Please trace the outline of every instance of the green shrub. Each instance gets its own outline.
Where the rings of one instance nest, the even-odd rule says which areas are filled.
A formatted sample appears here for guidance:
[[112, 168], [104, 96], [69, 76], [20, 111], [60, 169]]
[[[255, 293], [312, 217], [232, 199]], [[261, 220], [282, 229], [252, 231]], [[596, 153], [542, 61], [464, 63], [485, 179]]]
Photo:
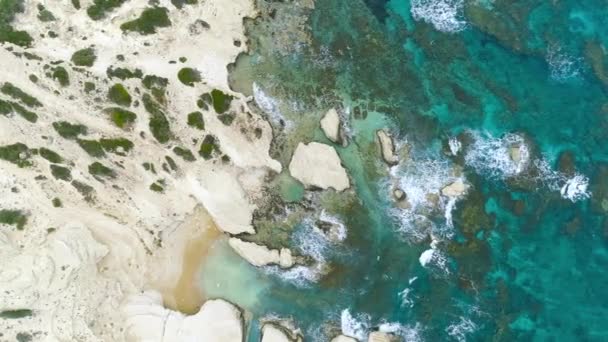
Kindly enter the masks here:
[[180, 69], [177, 75], [178, 79], [184, 84], [190, 86], [194, 86], [194, 83], [197, 83], [201, 81], [201, 79], [200, 72], [195, 69], [187, 67], [185, 68]]
[[173, 152], [180, 157], [185, 160], [191, 162], [195, 161], [195, 158], [192, 152], [188, 149], [177, 146], [173, 148]]
[[218, 118], [224, 125], [229, 126], [230, 126], [236, 117], [236, 114], [234, 113], [227, 113], [223, 114], [219, 114], [218, 117]]
[[19, 309], [15, 310], [5, 310], [1, 312], [0, 313], [0, 318], [7, 319], [17, 319], [32, 316], [33, 312], [29, 309]]
[[210, 159], [211, 158], [214, 151], [219, 150], [219, 149], [217, 145], [215, 137], [211, 135], [207, 135], [203, 140], [200, 147], [199, 151], [199, 155], [205, 159], [206, 160]]
[[76, 180], [75, 180], [71, 182], [72, 186], [82, 195], [87, 202], [92, 202], [94, 199], [94, 188], [87, 184]]
[[37, 7], [39, 12], [38, 17], [38, 19], [43, 22], [46, 22], [55, 21], [56, 19], [52, 12], [51, 12], [45, 8], [46, 7], [39, 3]]
[[[0, 209], [0, 223], [10, 225], [15, 225], [18, 230], [22, 230], [25, 226], [27, 222], [27, 215], [22, 212], [23, 211], [18, 210]], [[3, 315], [4, 313], [7, 311], [3, 311]]]
[[198, 3], [198, 0], [171, 0], [171, 2], [176, 8], [180, 9], [185, 5], [194, 5]]
[[149, 162], [144, 162], [142, 165], [146, 171], [150, 171], [155, 174], [156, 174], [156, 170], [155, 169], [154, 164], [153, 164]]
[[166, 117], [159, 104], [155, 102], [149, 94], [145, 94], [142, 98], [143, 103], [146, 110], [151, 114], [149, 122], [149, 128], [152, 134], [158, 142], [162, 143], [166, 143], [172, 138], [172, 134], [170, 129], [170, 125]]
[[131, 105], [132, 99], [125, 87], [121, 84], [114, 84], [109, 90], [108, 94], [108, 98], [113, 102], [119, 105], [128, 107]]
[[13, 102], [11, 102], [11, 106], [12, 106], [16, 113], [23, 117], [26, 120], [33, 123], [37, 122], [38, 116], [37, 114], [29, 110], [17, 103]]
[[53, 207], [58, 208], [63, 206], [62, 203], [62, 201], [58, 198], [56, 197], [55, 199], [54, 197], [52, 201]]
[[74, 8], [78, 10], [81, 8], [80, 1], [81, 0], [71, 0], [71, 2]]
[[39, 153], [41, 157], [47, 160], [52, 163], [62, 163], [63, 159], [60, 155], [53, 151], [49, 149], [42, 147], [40, 148], [39, 149]]
[[156, 33], [157, 28], [171, 26], [171, 22], [168, 16], [168, 10], [163, 7], [146, 8], [140, 15], [140, 17], [134, 20], [124, 23], [119, 27], [124, 31], [134, 31], [145, 35], [152, 34]]
[[225, 112], [230, 108], [231, 102], [234, 98], [233, 96], [224, 93], [217, 89], [211, 90], [211, 96], [214, 109], [216, 113], [221, 114]]
[[209, 110], [209, 105], [212, 105], [213, 100], [212, 99], [211, 95], [208, 93], [204, 93], [206, 94], [202, 94], [197, 101], [197, 106], [202, 109], [206, 111]]
[[7, 161], [16, 165], [21, 168], [31, 166], [32, 162], [29, 160], [31, 157], [31, 153], [29, 149], [25, 144], [20, 143], [16, 143], [11, 145], [0, 146], [0, 159]]
[[71, 139], [69, 140], [77, 139], [79, 135], [86, 135], [88, 131], [87, 126], [80, 124], [73, 124], [66, 121], [57, 121], [52, 124], [56, 132], [62, 137], [66, 139]]
[[95, 140], [91, 140], [77, 139], [77, 141], [79, 145], [85, 152], [91, 156], [96, 158], [100, 158], [105, 157], [105, 153], [101, 143]]
[[160, 185], [156, 183], [152, 183], [150, 186], [150, 190], [161, 193], [164, 192], [164, 188]]
[[65, 167], [53, 164], [51, 164], [50, 167], [52, 175], [57, 179], [60, 179], [66, 181], [71, 181], [72, 178], [70, 169], [69, 169]]
[[136, 69], [133, 71], [129, 70], [131, 69], [123, 68], [117, 68], [115, 69], [111, 67], [109, 67], [106, 71], [107, 76], [110, 78], [118, 78], [122, 80], [130, 79], [135, 78], [141, 78], [143, 77], [143, 73], [140, 69]]
[[94, 162], [88, 166], [88, 170], [90, 174], [96, 177], [114, 178], [117, 176], [116, 175], [115, 171], [108, 167], [98, 162]]
[[164, 88], [168, 85], [168, 79], [166, 78], [161, 77], [153, 75], [147, 75], [143, 78], [142, 83], [145, 88], [150, 89], [153, 87]]
[[71, 60], [74, 64], [78, 66], [82, 66], [91, 67], [95, 62], [97, 57], [95, 50], [91, 47], [83, 49], [77, 51], [72, 55]]
[[198, 112], [193, 112], [189, 114], [188, 115], [187, 120], [187, 124], [192, 127], [196, 128], [200, 130], [204, 130], [205, 126], [203, 117], [202, 113], [197, 111]]
[[109, 116], [112, 121], [116, 126], [120, 128], [125, 129], [129, 128], [135, 121], [137, 117], [135, 113], [118, 107], [106, 108], [105, 111]]
[[94, 0], [94, 4], [87, 9], [87, 13], [91, 19], [95, 20], [99, 20], [105, 17], [107, 13], [121, 6], [127, 0]]
[[84, 91], [87, 93], [89, 93], [95, 90], [96, 88], [95, 83], [86, 81], [84, 84]]
[[41, 107], [42, 103], [32, 96], [26, 93], [19, 88], [15, 86], [9, 82], [5, 82], [3, 86], [0, 89], [1, 92], [15, 99], [19, 100], [27, 106], [32, 108], [37, 107]]
[[34, 39], [25, 31], [15, 31], [11, 24], [13, 21], [16, 14], [24, 12], [23, 0], [0, 0], [0, 42], [8, 42], [23, 47], [29, 47]]
[[104, 150], [107, 152], [117, 154], [123, 156], [131, 150], [135, 145], [129, 140], [125, 138], [114, 138], [110, 139], [106, 138], [102, 138], [99, 142]]
[[12, 113], [13, 109], [10, 103], [6, 101], [4, 101], [0, 99], [0, 114], [5, 115]]
[[69, 78], [69, 74], [65, 68], [61, 66], [58, 66], [53, 68], [52, 74], [52, 78], [54, 79], [63, 87], [69, 86], [70, 82]]
[[178, 170], [178, 167], [176, 163], [171, 157], [167, 156], [165, 156], [165, 160], [166, 160], [171, 169], [171, 170], [176, 171]]

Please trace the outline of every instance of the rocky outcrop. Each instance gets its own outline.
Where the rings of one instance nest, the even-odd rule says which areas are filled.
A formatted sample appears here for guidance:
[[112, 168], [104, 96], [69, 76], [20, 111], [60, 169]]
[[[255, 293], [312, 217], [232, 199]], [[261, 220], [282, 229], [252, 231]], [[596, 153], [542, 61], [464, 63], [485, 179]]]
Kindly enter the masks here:
[[277, 327], [273, 324], [265, 324], [262, 329], [262, 342], [291, 342], [291, 340], [284, 331]]
[[393, 140], [390, 134], [383, 130], [378, 130], [376, 133], [379, 143], [383, 160], [390, 165], [396, 165], [399, 161], [399, 159], [395, 152], [395, 148]]
[[369, 342], [394, 342], [395, 340], [392, 335], [385, 333], [376, 331], [369, 334], [368, 341]]
[[331, 342], [357, 342], [357, 340], [351, 337], [350, 337], [343, 335], [339, 335], [331, 340]]
[[243, 341], [242, 318], [240, 310], [233, 305], [223, 300], [210, 300], [204, 303], [199, 312], [191, 316], [186, 316], [178, 312], [167, 309], [162, 306], [162, 298], [159, 293], [152, 291], [130, 297], [123, 309], [126, 317], [127, 335], [130, 340], [145, 341], [194, 341], [217, 342], [239, 342]]
[[464, 195], [467, 191], [469, 187], [469, 185], [464, 183], [462, 180], [463, 179], [459, 179], [441, 189], [441, 193], [443, 196], [450, 197], [458, 197]]
[[289, 166], [289, 170], [292, 176], [301, 182], [308, 188], [318, 188], [325, 189], [332, 188], [339, 191], [349, 188], [350, 184], [348, 176], [335, 149], [328, 145], [316, 142], [312, 142], [308, 144], [300, 143], [296, 148]]
[[229, 243], [233, 250], [251, 264], [258, 267], [274, 264], [278, 265], [283, 268], [288, 268], [294, 265], [294, 258], [293, 258], [290, 250], [286, 248], [282, 248], [281, 250], [271, 249], [265, 246], [259, 245], [252, 242], [248, 242], [235, 238], [230, 238]]
[[328, 110], [320, 122], [321, 128], [324, 133], [328, 139], [335, 143], [342, 144], [344, 140], [341, 134], [341, 124], [340, 117], [336, 110], [333, 108]]

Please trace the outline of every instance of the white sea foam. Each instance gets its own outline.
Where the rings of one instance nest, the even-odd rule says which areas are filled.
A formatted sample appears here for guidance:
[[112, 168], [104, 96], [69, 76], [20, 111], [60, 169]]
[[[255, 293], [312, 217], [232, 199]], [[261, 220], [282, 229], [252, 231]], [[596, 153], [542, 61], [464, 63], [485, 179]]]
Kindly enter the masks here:
[[[522, 136], [515, 134], [507, 134], [499, 138], [494, 137], [487, 133], [471, 132], [473, 136], [474, 140], [473, 144], [466, 149], [465, 160], [466, 164], [474, 168], [478, 172], [491, 178], [502, 179], [518, 175], [529, 165], [530, 158], [529, 151]], [[519, 155], [515, 158], [514, 153]]]
[[447, 256], [444, 252], [439, 249], [437, 240], [433, 240], [429, 249], [425, 250], [419, 257], [419, 261], [421, 265], [432, 272], [437, 275], [443, 276], [451, 274], [449, 267], [449, 260]]
[[347, 236], [347, 229], [343, 221], [339, 217], [328, 214], [326, 210], [322, 210], [319, 219], [323, 221], [327, 222], [333, 225], [334, 229], [329, 232], [329, 237], [332, 242], [336, 241], [344, 241]]
[[410, 9], [412, 16], [415, 20], [421, 20], [433, 25], [438, 30], [444, 32], [457, 32], [463, 30], [466, 26], [466, 22], [462, 19], [463, 17], [461, 13], [464, 5], [464, 0], [411, 0], [411, 9]]
[[577, 58], [563, 51], [562, 48], [556, 45], [553, 45], [548, 48], [546, 55], [546, 61], [549, 65], [550, 75], [551, 79], [560, 82], [579, 77], [581, 73], [581, 58]]
[[[399, 188], [405, 192], [409, 206], [405, 208], [395, 207], [390, 210], [391, 215], [398, 220], [400, 230], [411, 242], [419, 242], [425, 239], [431, 233], [443, 238], [451, 238], [454, 232], [450, 225], [437, 224], [428, 218], [428, 213], [436, 209], [443, 210], [447, 219], [451, 221], [451, 210], [455, 207], [455, 202], [450, 204], [450, 200], [440, 196], [441, 189], [459, 179], [453, 175], [451, 164], [446, 160], [430, 159], [414, 160], [404, 165], [395, 166], [391, 170], [391, 178], [397, 180]], [[388, 182], [385, 187], [386, 193], [391, 192], [392, 186]], [[428, 199], [432, 197], [436, 198], [437, 202]]]
[[451, 324], [446, 328], [446, 332], [452, 337], [458, 341], [462, 342], [466, 341], [466, 336], [476, 331], [477, 330], [477, 326], [474, 322], [469, 319], [465, 317], [460, 317], [459, 321]]
[[451, 137], [448, 142], [451, 154], [454, 156], [456, 156], [460, 150], [461, 150], [462, 146], [461, 142], [455, 137]]
[[341, 314], [341, 326], [342, 334], [355, 338], [361, 341], [366, 340], [371, 326], [369, 315], [360, 314], [355, 317], [350, 313], [349, 309], [344, 309]]
[[286, 130], [291, 126], [291, 122], [287, 121], [283, 115], [280, 110], [280, 105], [279, 101], [271, 97], [262, 90], [255, 81], [253, 84], [253, 96], [256, 103], [269, 117], [270, 121], [274, 124], [279, 125], [282, 121], [285, 125]]
[[419, 322], [412, 326], [410, 325], [406, 325], [399, 323], [392, 322], [388, 323], [383, 323], [378, 326], [378, 331], [394, 335], [401, 337], [402, 341], [411, 342], [417, 342], [422, 341], [421, 330], [422, 332], [422, 326]]
[[414, 306], [414, 300], [411, 296], [412, 289], [408, 288], [406, 288], [401, 291], [398, 294], [399, 297], [401, 302], [401, 306], [410, 308]]
[[572, 177], [561, 172], [553, 170], [545, 159], [538, 159], [534, 163], [539, 172], [538, 181], [546, 186], [553, 191], [559, 191], [562, 198], [575, 202], [589, 198], [591, 194], [588, 190], [589, 178], [579, 173], [575, 173]]

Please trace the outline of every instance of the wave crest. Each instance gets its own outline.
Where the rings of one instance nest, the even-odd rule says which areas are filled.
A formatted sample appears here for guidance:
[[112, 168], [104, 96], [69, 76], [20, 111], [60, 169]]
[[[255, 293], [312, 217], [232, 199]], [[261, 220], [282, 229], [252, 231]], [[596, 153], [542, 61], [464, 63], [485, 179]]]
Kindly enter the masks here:
[[421, 20], [432, 25], [439, 31], [451, 33], [463, 30], [466, 26], [466, 22], [462, 18], [461, 12], [464, 4], [463, 0], [411, 0], [411, 9], [410, 9], [412, 16], [415, 20]]

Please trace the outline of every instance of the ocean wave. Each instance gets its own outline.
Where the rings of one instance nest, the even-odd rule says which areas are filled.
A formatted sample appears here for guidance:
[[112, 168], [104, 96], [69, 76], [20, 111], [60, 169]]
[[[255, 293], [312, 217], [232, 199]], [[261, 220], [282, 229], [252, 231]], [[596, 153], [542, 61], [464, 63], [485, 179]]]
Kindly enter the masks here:
[[518, 175], [524, 171], [529, 164], [530, 158], [530, 154], [524, 139], [521, 135], [509, 133], [499, 138], [494, 137], [487, 133], [471, 132], [475, 141], [467, 149], [465, 156], [465, 163], [473, 168], [479, 173], [491, 178], [502, 179]]
[[449, 148], [452, 155], [455, 156], [459, 153], [462, 147], [462, 145], [460, 141], [455, 137], [451, 137], [448, 142]]
[[436, 275], [444, 276], [450, 274], [449, 261], [448, 256], [442, 251], [438, 247], [438, 241], [434, 240], [431, 244], [430, 248], [424, 251], [419, 257], [419, 263], [425, 268], [431, 271]]
[[466, 27], [466, 23], [462, 18], [461, 12], [464, 4], [464, 0], [411, 0], [411, 9], [410, 9], [412, 16], [415, 20], [421, 20], [432, 25], [439, 31], [451, 33], [461, 31]]
[[570, 79], [579, 77], [581, 73], [581, 58], [578, 58], [562, 51], [561, 47], [552, 44], [547, 50], [545, 59], [549, 66], [550, 76], [553, 80], [560, 82], [564, 82]]
[[284, 123], [286, 129], [291, 127], [291, 122], [285, 119], [283, 115], [280, 110], [280, 105], [279, 101], [271, 97], [262, 90], [255, 81], [253, 84], [253, 95], [255, 103], [259, 106], [261, 110], [265, 112], [268, 116], [271, 122], [276, 125], [283, 125]]
[[[319, 220], [326, 222], [332, 225], [329, 232], [323, 233], [329, 238], [330, 242], [340, 242], [345, 240], [347, 236], [347, 230], [346, 226], [342, 220], [338, 217], [327, 213], [326, 210], [322, 210], [319, 216]], [[323, 231], [321, 228], [314, 226], [322, 232]]]
[[539, 172], [538, 171], [537, 181], [545, 185], [549, 190], [559, 192], [562, 198], [570, 200], [572, 202], [588, 199], [592, 195], [588, 190], [589, 181], [588, 177], [579, 173], [575, 173], [574, 175], [567, 175], [561, 172], [553, 170], [545, 159], [539, 159], [534, 161], [534, 163]]
[[477, 330], [477, 325], [473, 321], [468, 318], [464, 317], [460, 317], [458, 321], [451, 324], [445, 330], [448, 334], [450, 336], [460, 342], [466, 341], [466, 337]]
[[366, 314], [359, 314], [356, 316], [352, 315], [349, 309], [344, 309], [341, 314], [341, 326], [342, 334], [355, 338], [361, 341], [367, 340], [368, 334], [371, 327], [371, 317]]
[[421, 324], [417, 322], [414, 326], [404, 324], [391, 322], [392, 323], [383, 323], [378, 326], [378, 331], [390, 334], [401, 337], [402, 341], [413, 342], [418, 342], [423, 340], [421, 334], [423, 329]]

